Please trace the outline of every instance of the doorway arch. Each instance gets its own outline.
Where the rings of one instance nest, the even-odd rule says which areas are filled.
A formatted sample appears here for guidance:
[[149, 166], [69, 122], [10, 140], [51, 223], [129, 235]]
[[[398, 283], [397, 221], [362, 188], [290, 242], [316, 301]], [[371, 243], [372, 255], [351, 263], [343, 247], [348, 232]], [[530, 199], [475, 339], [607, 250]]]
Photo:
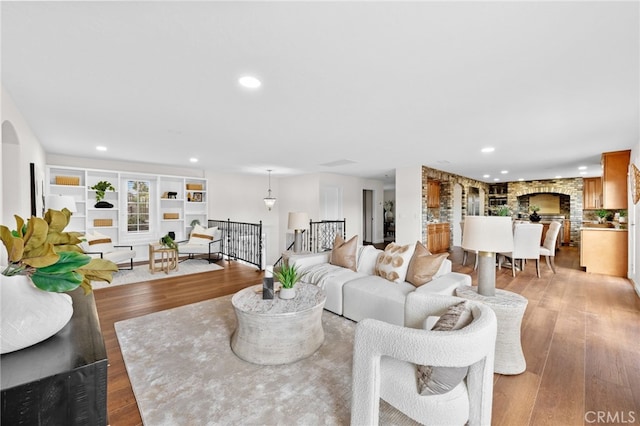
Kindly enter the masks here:
[[21, 151], [19, 138], [13, 125], [10, 121], [6, 120], [2, 124], [2, 204], [0, 222], [9, 226], [14, 223], [11, 220], [21, 205], [20, 191], [16, 190], [15, 182], [12, 187], [12, 182], [19, 178], [20, 174], [19, 168], [21, 163], [19, 160]]

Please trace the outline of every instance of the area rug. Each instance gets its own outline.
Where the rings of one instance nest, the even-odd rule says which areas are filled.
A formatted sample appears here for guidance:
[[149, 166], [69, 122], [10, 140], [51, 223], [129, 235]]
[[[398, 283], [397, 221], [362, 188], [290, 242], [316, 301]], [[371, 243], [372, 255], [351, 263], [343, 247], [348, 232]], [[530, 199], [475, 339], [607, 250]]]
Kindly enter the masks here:
[[136, 266], [131, 270], [120, 270], [113, 274], [113, 279], [111, 284], [100, 281], [96, 281], [92, 282], [93, 289], [106, 288], [121, 285], [154, 280], [197, 273], [215, 271], [225, 269], [216, 263], [210, 263], [200, 260], [188, 260], [179, 264], [178, 270], [172, 270], [167, 274], [163, 272], [158, 272], [150, 273], [148, 264]]
[[[350, 421], [351, 371], [355, 323], [324, 310], [322, 319], [326, 340], [318, 351], [309, 357], [291, 364], [276, 366], [260, 366], [238, 359], [230, 348], [230, 337], [237, 323], [231, 303], [231, 295], [115, 323], [115, 328], [127, 370], [144, 424], [148, 426], [173, 425], [348, 425]], [[382, 401], [380, 425], [417, 424]]]

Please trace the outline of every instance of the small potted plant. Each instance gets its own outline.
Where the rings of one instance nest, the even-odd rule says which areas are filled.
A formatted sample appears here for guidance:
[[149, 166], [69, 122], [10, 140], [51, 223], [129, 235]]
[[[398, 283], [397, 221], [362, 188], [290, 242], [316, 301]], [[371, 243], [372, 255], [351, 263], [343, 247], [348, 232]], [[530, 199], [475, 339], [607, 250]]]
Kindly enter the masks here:
[[627, 221], [627, 210], [625, 209], [623, 209], [619, 211], [619, 223], [626, 223]]
[[598, 216], [598, 222], [600, 223], [604, 223], [609, 213], [608, 210], [604, 209], [600, 209], [596, 211], [596, 215]]
[[280, 282], [281, 286], [279, 293], [279, 297], [282, 299], [291, 299], [295, 297], [295, 290], [294, 286], [302, 277], [299, 273], [297, 269], [293, 266], [284, 265], [275, 273], [276, 279]]
[[536, 205], [532, 205], [531, 204], [530, 209], [533, 213], [529, 216], [530, 221], [533, 222], [539, 222], [541, 219], [537, 212], [540, 210], [540, 207]]
[[497, 209], [496, 214], [498, 216], [511, 216], [511, 212], [508, 206], [502, 206]]
[[93, 207], [100, 208], [112, 208], [114, 204], [108, 203], [110, 202], [103, 201], [105, 194], [107, 190], [115, 191], [115, 189], [110, 182], [106, 181], [100, 181], [94, 185], [89, 188], [96, 191], [96, 205]]

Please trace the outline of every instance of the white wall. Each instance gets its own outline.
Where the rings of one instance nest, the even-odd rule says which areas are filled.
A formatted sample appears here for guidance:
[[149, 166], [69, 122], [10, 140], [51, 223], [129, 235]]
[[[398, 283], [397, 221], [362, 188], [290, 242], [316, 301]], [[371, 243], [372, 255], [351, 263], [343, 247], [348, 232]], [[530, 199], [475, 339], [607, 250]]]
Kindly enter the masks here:
[[[17, 140], [17, 144], [10, 143], [7, 147], [3, 139], [0, 157], [0, 164], [2, 164], [2, 180], [0, 187], [2, 203], [0, 207], [0, 223], [10, 227], [16, 224], [12, 216], [16, 214], [26, 219], [31, 216], [30, 188], [30, 163], [34, 163], [39, 168], [44, 171], [45, 167], [45, 153], [39, 141], [32, 132], [27, 121], [20, 112], [8, 92], [2, 86], [1, 91], [2, 100], [1, 105], [1, 123], [8, 121], [14, 129]], [[5, 181], [9, 175], [10, 182]], [[9, 190], [11, 194], [4, 193]], [[9, 201], [6, 205], [4, 201]]]
[[396, 203], [395, 228], [396, 242], [401, 245], [410, 244], [415, 244], [416, 241], [422, 241], [422, 166], [416, 166], [396, 169]]

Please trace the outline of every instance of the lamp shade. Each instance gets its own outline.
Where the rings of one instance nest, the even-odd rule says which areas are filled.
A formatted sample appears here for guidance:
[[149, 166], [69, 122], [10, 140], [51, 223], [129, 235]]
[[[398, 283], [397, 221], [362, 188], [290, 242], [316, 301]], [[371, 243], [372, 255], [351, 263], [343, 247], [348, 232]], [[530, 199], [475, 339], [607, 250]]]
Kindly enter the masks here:
[[74, 197], [70, 196], [62, 195], [48, 195], [46, 198], [46, 208], [60, 211], [64, 208], [66, 208], [73, 213], [77, 212], [76, 203]]
[[467, 216], [464, 221], [463, 239], [462, 246], [467, 250], [473, 250], [487, 252], [511, 252], [513, 249], [513, 240], [512, 221], [510, 217], [496, 216]]
[[303, 212], [289, 212], [288, 219], [288, 229], [293, 230], [298, 230], [307, 229], [309, 225], [309, 217], [307, 213]]

